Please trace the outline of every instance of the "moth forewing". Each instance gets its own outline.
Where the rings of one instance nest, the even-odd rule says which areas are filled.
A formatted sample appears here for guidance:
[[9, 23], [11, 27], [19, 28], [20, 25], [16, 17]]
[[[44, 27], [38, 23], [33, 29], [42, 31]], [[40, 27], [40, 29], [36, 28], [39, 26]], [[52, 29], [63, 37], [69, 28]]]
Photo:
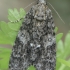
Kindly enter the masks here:
[[24, 22], [22, 24], [22, 26], [21, 26], [15, 41], [15, 45], [13, 47], [12, 52], [9, 63], [9, 69], [12, 70], [27, 70], [27, 68], [31, 65], [33, 65], [36, 69], [37, 70], [55, 70], [56, 60], [56, 47], [55, 34], [54, 29], [55, 27], [53, 19], [51, 12], [51, 11], [48, 7], [44, 0], [42, 1], [43, 0], [39, 0], [38, 4], [34, 5], [26, 15], [25, 18]]

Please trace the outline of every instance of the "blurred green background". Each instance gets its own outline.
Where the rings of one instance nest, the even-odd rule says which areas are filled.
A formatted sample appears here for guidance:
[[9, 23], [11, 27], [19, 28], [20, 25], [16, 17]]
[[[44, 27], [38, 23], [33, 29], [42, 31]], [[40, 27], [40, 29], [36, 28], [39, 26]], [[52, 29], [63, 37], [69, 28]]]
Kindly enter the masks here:
[[[47, 2], [51, 3], [51, 4], [59, 14], [65, 23], [66, 24], [63, 23], [56, 13], [48, 3], [49, 8], [53, 11], [52, 12], [55, 24], [58, 28], [58, 32], [56, 34], [60, 33], [64, 33], [62, 34], [57, 35], [57, 41], [60, 40], [57, 45], [57, 50], [58, 48], [57, 54], [58, 54], [61, 56], [57, 56], [60, 57], [56, 60], [58, 60], [57, 64], [58, 64], [57, 68], [59, 68], [56, 70], [69, 70], [70, 68], [70, 64], [64, 61], [65, 60], [68, 60], [70, 61], [70, 50], [69, 52], [70, 48], [69, 49], [70, 43], [69, 45], [70, 39], [69, 41], [70, 37], [70, 32], [69, 34], [70, 28], [70, 0], [47, 0]], [[4, 26], [3, 29], [6, 25], [4, 24], [6, 24], [5, 22], [6, 22], [9, 22], [8, 17], [8, 13], [9, 15], [8, 10], [9, 9], [14, 9], [14, 8], [18, 9], [18, 12], [20, 8], [24, 8], [28, 5], [34, 1], [36, 0], [0, 0], [0, 21], [6, 21], [4, 22], [1, 22], [0, 22], [0, 26]], [[12, 45], [8, 44], [1, 44], [0, 42], [0, 52], [2, 51], [2, 53], [0, 53], [0, 59], [0, 63], [2, 63], [4, 61], [6, 62], [5, 63], [6, 63], [8, 62], [10, 53], [11, 53]], [[34, 3], [25, 9], [26, 12], [28, 12], [31, 7], [32, 6], [36, 4], [36, 2]], [[6, 64], [5, 65], [4, 62], [2, 66], [2, 64], [0, 64], [0, 67], [3, 67], [1, 68], [6, 67], [7, 67]], [[67, 67], [66, 68], [64, 64], [66, 64]], [[2, 58], [6, 58], [4, 59], [1, 61]], [[66, 46], [68, 48], [63, 48]], [[5, 60], [7, 59], [7, 61], [5, 61]], [[62, 40], [59, 39], [61, 39], [62, 37]], [[61, 53], [62, 55], [60, 55]], [[63, 58], [61, 59], [59, 58]], [[62, 59], [63, 59], [64, 59], [63, 61]], [[1, 70], [3, 70], [2, 68]], [[62, 36], [63, 34], [63, 37]]]

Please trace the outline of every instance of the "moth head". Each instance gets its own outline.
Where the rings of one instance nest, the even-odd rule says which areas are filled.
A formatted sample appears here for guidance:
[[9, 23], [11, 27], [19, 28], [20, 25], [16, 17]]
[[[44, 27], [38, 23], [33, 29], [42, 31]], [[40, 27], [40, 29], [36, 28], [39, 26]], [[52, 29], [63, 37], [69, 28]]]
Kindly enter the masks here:
[[39, 4], [39, 6], [38, 4], [34, 10], [34, 18], [41, 21], [44, 20], [48, 19], [47, 18], [46, 11], [46, 5], [44, 4]]
[[38, 0], [38, 3], [45, 3], [45, 0]]

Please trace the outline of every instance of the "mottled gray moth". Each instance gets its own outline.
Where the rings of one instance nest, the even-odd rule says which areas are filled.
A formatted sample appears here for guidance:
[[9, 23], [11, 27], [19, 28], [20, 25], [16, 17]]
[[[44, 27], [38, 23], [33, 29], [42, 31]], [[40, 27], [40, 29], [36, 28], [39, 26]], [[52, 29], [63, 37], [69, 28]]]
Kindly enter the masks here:
[[54, 28], [55, 28], [54, 22], [51, 11], [48, 7], [45, 1], [43, 0], [38, 0], [38, 3], [36, 5], [32, 6], [32, 8], [30, 10], [26, 15], [21, 27], [20, 28], [20, 29], [16, 38], [12, 51], [10, 58], [9, 65], [9, 70], [27, 70], [27, 68], [31, 65], [33, 65], [36, 69], [37, 70], [55, 70], [56, 62], [56, 45]]

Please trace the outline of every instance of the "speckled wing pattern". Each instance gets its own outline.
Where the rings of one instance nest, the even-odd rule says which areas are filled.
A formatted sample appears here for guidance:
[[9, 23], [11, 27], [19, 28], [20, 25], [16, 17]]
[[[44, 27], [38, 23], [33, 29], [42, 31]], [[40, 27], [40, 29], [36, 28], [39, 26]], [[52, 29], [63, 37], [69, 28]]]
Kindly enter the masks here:
[[56, 62], [56, 45], [54, 28], [55, 28], [54, 22], [51, 11], [48, 7], [46, 3], [43, 3], [39, 2], [38, 4], [34, 5], [26, 15], [23, 24], [22, 22], [22, 26], [21, 26], [15, 41], [15, 43], [13, 47], [9, 63], [9, 70], [27, 70], [27, 68], [31, 65], [33, 65], [36, 69], [37, 70], [55, 70]]

